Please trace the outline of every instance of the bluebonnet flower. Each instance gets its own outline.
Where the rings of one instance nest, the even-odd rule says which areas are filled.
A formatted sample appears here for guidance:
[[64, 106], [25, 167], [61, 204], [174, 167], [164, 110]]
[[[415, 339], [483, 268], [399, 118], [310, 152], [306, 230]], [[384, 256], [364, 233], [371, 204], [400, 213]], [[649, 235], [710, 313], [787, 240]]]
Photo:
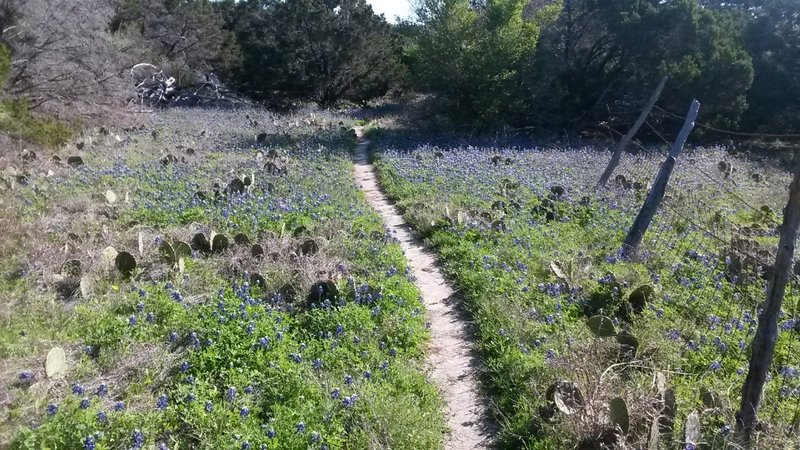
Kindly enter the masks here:
[[58, 411], [58, 405], [54, 404], [49, 404], [46, 411], [48, 416], [52, 416], [56, 414]]
[[196, 395], [193, 393], [188, 393], [184, 399], [184, 401], [187, 403], [193, 403], [196, 399]]
[[124, 401], [117, 401], [113, 406], [114, 411], [121, 412], [119, 411], [124, 411], [126, 407]]
[[158, 445], [158, 450], [168, 450], [168, 446], [163, 442], [159, 442]]
[[243, 391], [246, 394], [252, 394], [254, 391], [254, 389], [252, 385], [249, 385], [245, 387]]
[[302, 356], [299, 354], [292, 353], [288, 356], [296, 363], [301, 363], [302, 361]]
[[107, 422], [107, 414], [103, 411], [98, 411], [97, 416], [97, 420], [102, 424], [106, 424]]
[[236, 388], [231, 386], [227, 388], [226, 393], [226, 397], [227, 401], [232, 402], [235, 400], [237, 396], [237, 392]]
[[304, 433], [306, 429], [306, 427], [304, 423], [302, 422], [298, 422], [295, 426], [296, 432], [299, 433]]
[[251, 450], [251, 445], [249, 442], [245, 441], [246, 442], [243, 442], [241, 446], [241, 450]]
[[248, 417], [250, 413], [250, 409], [247, 407], [242, 407], [240, 410], [240, 415], [242, 418], [246, 418]]
[[347, 408], [354, 406], [358, 398], [356, 394], [354, 394], [350, 396], [345, 396], [342, 402], [344, 407]]
[[334, 388], [331, 392], [331, 398], [334, 399], [334, 400], [339, 398], [341, 393], [339, 388]]
[[318, 370], [322, 369], [323, 365], [321, 359], [317, 358], [318, 359], [314, 359], [312, 363], [312, 367], [316, 370]]
[[727, 352], [728, 348], [728, 345], [724, 342], [723, 342], [721, 338], [717, 336], [713, 340], [714, 345], [715, 345], [720, 352], [723, 353]]
[[180, 371], [185, 373], [186, 372], [190, 369], [190, 363], [187, 361], [183, 361], [179, 367], [179, 369]]
[[83, 449], [86, 450], [95, 450], [96, 441], [93, 435], [88, 435], [85, 439], [83, 443]]
[[131, 326], [135, 326], [137, 324], [137, 320], [135, 316], [131, 315], [128, 320], [128, 324]]
[[717, 361], [714, 361], [710, 364], [709, 369], [709, 370], [714, 371], [718, 370], [722, 368], [721, 364]]
[[190, 344], [196, 349], [200, 347], [200, 341], [198, 336], [196, 332], [191, 332], [190, 335]]
[[273, 439], [276, 435], [276, 431], [272, 428], [270, 428], [266, 433], [266, 434], [268, 438]]
[[311, 434], [311, 441], [315, 443], [317, 443], [321, 440], [321, 436], [319, 432], [313, 431]]
[[96, 391], [96, 395], [99, 397], [104, 397], [107, 395], [108, 391], [107, 385], [105, 383], [101, 383], [97, 388]]
[[214, 406], [212, 402], [210, 401], [206, 401], [205, 404], [205, 410], [210, 413], [214, 411]]
[[136, 307], [136, 311], [138, 312], [142, 312], [144, 310], [145, 304], [141, 301], [137, 303]]
[[31, 371], [25, 370], [21, 372], [20, 372], [18, 376], [19, 380], [22, 381], [28, 381], [34, 379], [34, 375]]
[[164, 411], [169, 405], [169, 398], [165, 395], [161, 395], [157, 400], [156, 404], [156, 408], [160, 411]]
[[344, 380], [345, 384], [349, 385], [353, 384], [354, 380], [352, 376], [350, 375], [345, 375]]
[[550, 359], [554, 358], [556, 355], [556, 354], [555, 350], [551, 349], [548, 349], [545, 354], [545, 358]]
[[73, 394], [78, 395], [83, 395], [85, 391], [84, 387], [78, 383], [74, 383], [71, 388]]
[[263, 349], [269, 349], [270, 347], [270, 339], [267, 337], [263, 337], [258, 340], [258, 345]]
[[132, 440], [132, 448], [135, 450], [141, 450], [141, 449], [144, 444], [144, 436], [140, 430], [136, 429], [132, 432], [131, 442]]
[[91, 403], [90, 404], [90, 400], [88, 398], [84, 398], [80, 401], [79, 408], [84, 410], [89, 408]]
[[155, 319], [154, 313], [150, 312], [148, 312], [146, 316], [146, 320], [148, 323], [152, 323], [156, 320]]
[[186, 383], [191, 385], [195, 383], [195, 377], [192, 375], [188, 375], [187, 377], [186, 375], [185, 381]]

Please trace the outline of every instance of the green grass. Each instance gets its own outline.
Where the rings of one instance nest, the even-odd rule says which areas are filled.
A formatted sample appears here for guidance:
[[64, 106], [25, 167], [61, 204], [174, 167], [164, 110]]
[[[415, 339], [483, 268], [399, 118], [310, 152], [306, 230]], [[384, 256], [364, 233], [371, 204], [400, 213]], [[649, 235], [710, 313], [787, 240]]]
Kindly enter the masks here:
[[37, 117], [30, 112], [28, 102], [22, 99], [0, 100], [0, 131], [13, 137], [47, 147], [57, 147], [65, 144], [73, 135], [72, 128], [52, 119], [44, 117]]

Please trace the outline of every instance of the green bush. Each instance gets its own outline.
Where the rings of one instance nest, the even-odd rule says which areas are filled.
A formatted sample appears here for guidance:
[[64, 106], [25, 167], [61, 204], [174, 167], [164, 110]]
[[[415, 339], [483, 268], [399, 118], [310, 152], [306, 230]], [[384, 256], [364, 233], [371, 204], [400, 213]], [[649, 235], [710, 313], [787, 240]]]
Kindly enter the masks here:
[[[66, 126], [52, 119], [37, 117], [31, 114], [28, 100], [23, 99], [7, 99], [0, 102], [0, 131], [20, 139], [48, 147], [56, 147], [64, 144], [72, 137], [72, 130]], [[4, 71], [1, 61], [0, 63], [0, 72]]]

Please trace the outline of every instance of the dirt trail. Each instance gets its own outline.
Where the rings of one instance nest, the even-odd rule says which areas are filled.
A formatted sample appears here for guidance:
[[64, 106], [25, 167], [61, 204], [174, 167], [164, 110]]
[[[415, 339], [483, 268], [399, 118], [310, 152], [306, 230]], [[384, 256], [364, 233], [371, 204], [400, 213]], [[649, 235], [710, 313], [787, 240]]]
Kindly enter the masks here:
[[426, 360], [431, 379], [436, 383], [446, 402], [448, 425], [451, 431], [444, 447], [449, 450], [485, 449], [490, 447], [495, 427], [487, 415], [488, 404], [478, 388], [477, 373], [479, 366], [471, 340], [466, 317], [458, 306], [459, 300], [450, 284], [443, 278], [436, 256], [418, 239], [414, 237], [405, 221], [379, 188], [374, 168], [369, 162], [368, 153], [369, 142], [363, 138], [363, 129], [356, 128], [359, 142], [355, 155], [355, 171], [356, 179], [371, 206], [380, 212], [386, 225], [400, 242], [416, 279], [416, 283], [421, 292], [431, 326], [431, 339]]

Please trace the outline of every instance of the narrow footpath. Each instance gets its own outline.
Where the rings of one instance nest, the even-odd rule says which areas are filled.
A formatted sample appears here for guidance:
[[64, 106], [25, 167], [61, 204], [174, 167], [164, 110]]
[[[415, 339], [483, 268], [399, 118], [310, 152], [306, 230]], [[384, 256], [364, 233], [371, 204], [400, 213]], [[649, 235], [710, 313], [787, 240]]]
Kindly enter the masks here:
[[459, 301], [452, 287], [444, 278], [439, 268], [437, 257], [416, 238], [397, 210], [388, 200], [379, 187], [374, 168], [369, 161], [368, 153], [369, 141], [364, 139], [362, 129], [356, 128], [359, 143], [355, 153], [355, 171], [356, 179], [371, 206], [380, 212], [387, 227], [400, 242], [421, 291], [431, 326], [431, 338], [426, 359], [428, 372], [445, 400], [448, 425], [451, 431], [445, 444], [447, 450], [485, 449], [490, 447], [494, 430], [493, 422], [488, 416], [488, 403], [480, 391], [477, 378], [478, 360], [471, 340], [465, 315], [459, 308]]

